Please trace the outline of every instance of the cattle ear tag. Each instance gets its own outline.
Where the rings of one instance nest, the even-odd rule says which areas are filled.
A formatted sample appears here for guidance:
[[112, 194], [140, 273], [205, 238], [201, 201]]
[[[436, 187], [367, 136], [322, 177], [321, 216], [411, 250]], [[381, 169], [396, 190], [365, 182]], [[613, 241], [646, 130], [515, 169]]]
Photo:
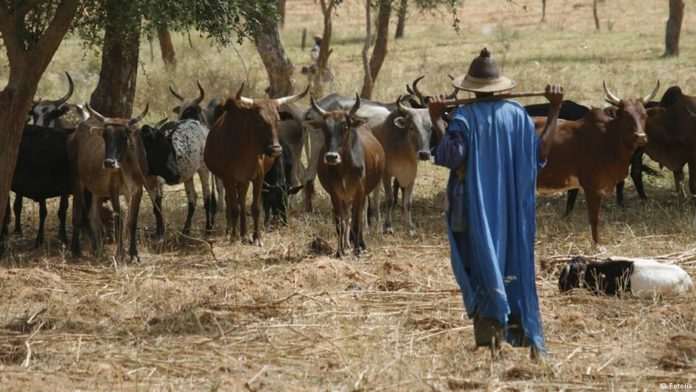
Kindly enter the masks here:
[[99, 127], [92, 127], [89, 129], [89, 133], [94, 136], [102, 136], [102, 129]]
[[401, 116], [400, 116], [396, 118], [395, 118], [393, 122], [398, 128], [404, 129], [407, 127], [407, 123], [405, 118]]

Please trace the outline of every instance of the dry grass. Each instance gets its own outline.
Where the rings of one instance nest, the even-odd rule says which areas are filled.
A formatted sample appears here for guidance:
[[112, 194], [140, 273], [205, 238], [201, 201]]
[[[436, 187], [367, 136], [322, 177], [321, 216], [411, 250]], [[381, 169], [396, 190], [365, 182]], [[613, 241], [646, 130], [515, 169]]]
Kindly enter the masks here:
[[[181, 239], [171, 231], [161, 244], [147, 239], [154, 222], [148, 201], [142, 204], [141, 264], [115, 265], [109, 257], [87, 257], [80, 262], [71, 259], [55, 240], [55, 204], [47, 222], [49, 242], [44, 249], [31, 250], [37, 213], [35, 206], [25, 206], [25, 238], [11, 237], [10, 254], [0, 271], [0, 384], [3, 390], [182, 390], [627, 390], [657, 390], [661, 383], [696, 383], [696, 297], [646, 300], [593, 297], [581, 291], [559, 296], [556, 284], [558, 268], [570, 254], [594, 254], [582, 200], [571, 217], [564, 220], [562, 196], [538, 200], [538, 287], [550, 355], [540, 365], [527, 362], [527, 351], [505, 347], [503, 360], [491, 364], [487, 350], [473, 350], [473, 333], [450, 269], [442, 212], [445, 170], [422, 164], [414, 208], [419, 237], [408, 239], [399, 213], [395, 235], [387, 237], [374, 228], [367, 238], [370, 255], [361, 259], [334, 259], [311, 252], [309, 243], [318, 236], [335, 245], [327, 197], [319, 194], [318, 214], [308, 215], [294, 205], [290, 228], [267, 230], [263, 249], [228, 243], [219, 231], [212, 237], [214, 258], [204, 243]], [[546, 24], [539, 25], [535, 1], [527, 14], [509, 3], [471, 0], [461, 9], [462, 33], [458, 36], [447, 27], [447, 15], [411, 17], [406, 40], [394, 43], [378, 85], [376, 99], [393, 99], [412, 78], [425, 72], [424, 90], [446, 90], [446, 73], [460, 73], [483, 43], [493, 48], [522, 89], [538, 88], [548, 81], [559, 81], [569, 88], [568, 98], [595, 106], [601, 103], [601, 79], [609, 79], [620, 93], [645, 94], [659, 76], [667, 86], [677, 83], [694, 95], [694, 32], [689, 23], [696, 14], [687, 6], [680, 59], [660, 59], [666, 3], [615, 1], [600, 4], [603, 31], [596, 34], [587, 3], [551, 2]], [[649, 256], [668, 255], [696, 277], [694, 210], [678, 207], [668, 173], [664, 177], [648, 179], [647, 192], [651, 199], [643, 205], [629, 186], [626, 210], [619, 210], [611, 200], [605, 200], [601, 227], [606, 255]], [[245, 78], [242, 64], [229, 48], [218, 50], [198, 36], [177, 38], [178, 71], [166, 75], [157, 59], [150, 61], [148, 45], [143, 45], [143, 66], [136, 100], [151, 103], [156, 121], [174, 104], [165, 87], [174, 79], [182, 92], [193, 91], [195, 78], [205, 82], [209, 95], [226, 93]], [[352, 0], [339, 7], [333, 64], [337, 79], [334, 89], [350, 94], [360, 84], [361, 6]], [[99, 60], [72, 39], [65, 42], [40, 87], [40, 96], [63, 92], [62, 70], [69, 69], [76, 79], [76, 100], [85, 100], [96, 82]], [[316, 6], [307, 0], [290, 3], [285, 39], [291, 56], [299, 66], [309, 56], [298, 49], [301, 27], [320, 32]], [[169, 227], [179, 228], [183, 222], [184, 190], [169, 187], [164, 201]], [[245, 44], [239, 50], [246, 63], [254, 94], [259, 97], [264, 88], [263, 69], [252, 48]], [[484, 24], [494, 29], [490, 36], [480, 33]], [[202, 227], [200, 210], [195, 227]]]

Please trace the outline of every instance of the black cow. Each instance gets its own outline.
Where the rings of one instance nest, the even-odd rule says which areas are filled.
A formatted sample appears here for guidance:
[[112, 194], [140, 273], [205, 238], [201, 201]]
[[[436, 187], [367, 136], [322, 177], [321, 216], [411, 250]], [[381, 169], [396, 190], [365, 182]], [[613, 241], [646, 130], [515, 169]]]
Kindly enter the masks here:
[[304, 187], [302, 186], [292, 186], [293, 157], [291, 150], [287, 144], [281, 139], [280, 143], [283, 149], [282, 153], [275, 161], [267, 173], [265, 174], [262, 192], [262, 201], [265, 214], [264, 223], [267, 226], [272, 217], [274, 222], [280, 219], [283, 225], [287, 227], [287, 216], [288, 196], [296, 193]]
[[[68, 130], [32, 125], [25, 125], [20, 143], [18, 157], [12, 183], [11, 189], [17, 196], [15, 200], [15, 213], [16, 217], [15, 232], [21, 232], [21, 226], [19, 216], [21, 216], [21, 202], [20, 195], [31, 199], [39, 203], [39, 228], [35, 243], [38, 248], [44, 240], [44, 224], [47, 213], [46, 198], [61, 197], [61, 201], [58, 213], [60, 223], [59, 230], [59, 237], [62, 242], [67, 242], [66, 225], [66, 215], [68, 204], [67, 196], [71, 194], [70, 168], [66, 148], [66, 139], [74, 130]], [[7, 213], [2, 232], [7, 234], [7, 226], [9, 222], [9, 215]], [[9, 201], [6, 209], [9, 213]]]

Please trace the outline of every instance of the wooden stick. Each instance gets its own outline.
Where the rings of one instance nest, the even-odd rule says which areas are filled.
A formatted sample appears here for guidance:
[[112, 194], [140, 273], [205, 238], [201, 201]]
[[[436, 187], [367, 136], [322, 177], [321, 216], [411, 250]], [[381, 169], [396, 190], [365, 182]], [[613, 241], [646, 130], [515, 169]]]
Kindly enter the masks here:
[[507, 99], [526, 97], [544, 96], [546, 92], [529, 92], [527, 93], [517, 93], [503, 94], [488, 96], [481, 97], [460, 99], [450, 100], [445, 100], [444, 102], [448, 107], [452, 106], [456, 106], [468, 104], [476, 102], [483, 102]]

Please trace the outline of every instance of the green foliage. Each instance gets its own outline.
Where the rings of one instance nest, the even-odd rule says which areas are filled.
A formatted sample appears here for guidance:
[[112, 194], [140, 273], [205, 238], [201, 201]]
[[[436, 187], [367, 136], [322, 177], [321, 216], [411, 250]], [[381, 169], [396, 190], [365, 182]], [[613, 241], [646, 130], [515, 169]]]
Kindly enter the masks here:
[[148, 36], [153, 36], [160, 27], [173, 31], [183, 31], [194, 30], [224, 45], [231, 43], [235, 38], [238, 42], [246, 38], [250, 38], [262, 31], [270, 24], [275, 24], [279, 17], [276, 0], [210, 0], [206, 1], [194, 0], [167, 1], [155, 0], [124, 0], [116, 2], [120, 9], [107, 15], [108, 0], [83, 0], [72, 30], [79, 33], [90, 45], [102, 45], [102, 32], [107, 24], [126, 26], [134, 22], [139, 24], [142, 33]]

